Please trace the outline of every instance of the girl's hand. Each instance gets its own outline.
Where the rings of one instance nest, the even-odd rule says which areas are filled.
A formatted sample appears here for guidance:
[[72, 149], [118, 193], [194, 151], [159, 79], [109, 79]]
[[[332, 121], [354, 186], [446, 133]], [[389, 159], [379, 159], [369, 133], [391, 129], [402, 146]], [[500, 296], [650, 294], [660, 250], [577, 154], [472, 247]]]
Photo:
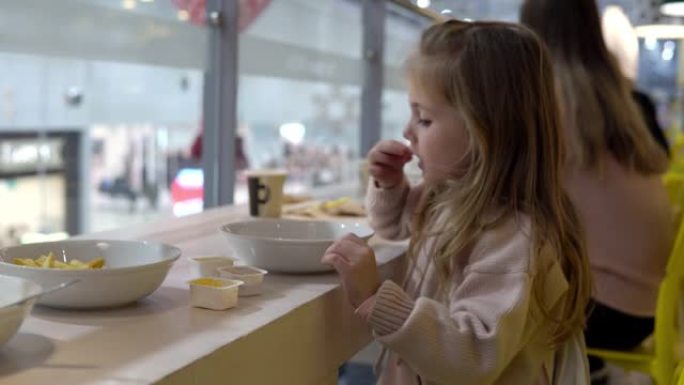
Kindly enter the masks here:
[[358, 308], [365, 300], [374, 295], [380, 285], [380, 279], [378, 273], [375, 257], [373, 250], [368, 246], [364, 240], [353, 234], [349, 234], [335, 242], [327, 249], [321, 261], [323, 263], [334, 267], [341, 277], [343, 288], [351, 304], [354, 308]]
[[404, 179], [403, 166], [412, 159], [413, 153], [409, 147], [400, 142], [393, 140], [385, 140], [378, 143], [368, 152], [369, 169], [369, 173], [380, 187], [385, 188], [391, 188], [398, 185]]

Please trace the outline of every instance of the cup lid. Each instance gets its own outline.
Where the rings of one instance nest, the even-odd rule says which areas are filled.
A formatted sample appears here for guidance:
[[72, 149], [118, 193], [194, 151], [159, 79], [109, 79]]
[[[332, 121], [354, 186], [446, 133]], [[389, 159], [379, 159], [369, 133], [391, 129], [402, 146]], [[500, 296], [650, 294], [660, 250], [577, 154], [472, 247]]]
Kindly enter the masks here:
[[224, 256], [217, 255], [213, 256], [198, 256], [190, 257], [189, 260], [190, 260], [197, 263], [201, 263], [219, 261], [227, 261], [225, 262], [232, 261], [236, 261], [236, 259], [232, 257], [228, 256]]
[[265, 275], [268, 273], [266, 270], [251, 266], [241, 266], [229, 266], [223, 267], [216, 269], [220, 272], [228, 273], [234, 276], [250, 276]]
[[225, 278], [203, 277], [188, 281], [188, 284], [192, 286], [192, 285], [212, 288], [215, 289], [226, 289], [235, 287], [243, 285], [245, 283], [243, 281]]
[[246, 170], [245, 173], [246, 176], [286, 176], [288, 175], [288, 171], [284, 169], [254, 169], [250, 170]]

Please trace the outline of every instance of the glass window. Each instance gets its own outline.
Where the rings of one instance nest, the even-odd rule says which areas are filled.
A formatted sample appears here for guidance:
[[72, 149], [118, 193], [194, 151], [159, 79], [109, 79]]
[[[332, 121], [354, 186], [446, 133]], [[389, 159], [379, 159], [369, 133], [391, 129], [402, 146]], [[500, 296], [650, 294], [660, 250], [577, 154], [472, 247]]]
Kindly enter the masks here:
[[[289, 172], [286, 190], [290, 192], [300, 192], [310, 187], [336, 184], [348, 175], [348, 160], [358, 157], [361, 81], [361, 44], [362, 40], [361, 9], [358, 3], [344, 0], [280, 0], [265, 3], [251, 23], [242, 28], [240, 36], [238, 123], [239, 144], [243, 147], [246, 161], [241, 166], [253, 168], [286, 168]], [[234, 201], [246, 202], [246, 186], [239, 172]]]
[[[391, 2], [387, 2], [387, 9], [385, 53], [385, 88], [383, 94], [383, 120], [381, 137], [385, 139], [396, 139], [401, 138], [403, 129], [410, 116], [403, 67], [405, 61], [408, 56], [416, 47], [419, 41], [421, 32], [431, 24], [432, 20], [414, 13]], [[453, 1], [431, 2], [430, 9], [435, 12], [462, 19], [490, 19], [514, 21], [518, 19], [519, 8], [522, 0], [451, 0]]]
[[200, 159], [192, 156], [191, 148], [201, 122], [203, 79], [207, 34], [201, 20], [189, 8], [193, 1], [24, 0], [3, 3], [0, 49], [0, 167], [0, 244], [5, 245], [128, 226], [165, 216], [201, 210], [201, 177], [196, 177]]
[[386, 139], [397, 139], [402, 138], [402, 132], [410, 117], [410, 110], [408, 106], [408, 96], [404, 68], [405, 61], [412, 51], [416, 49], [422, 30], [431, 24], [431, 20], [413, 13], [388, 1], [385, 28], [385, 55], [384, 59], [385, 69], [385, 74], [383, 96], [382, 127], [381, 138]]
[[671, 141], [676, 140], [677, 134], [682, 132], [682, 101], [684, 93], [682, 85], [684, 85], [684, 70], [682, 70], [681, 49], [681, 42], [677, 39], [662, 39], [650, 38], [639, 38], [639, 55], [638, 74], [636, 88], [650, 96], [655, 105], [660, 125], [667, 130]]
[[[448, 0], [446, 1], [423, 1], [429, 4], [429, 9], [435, 13], [439, 13], [461, 19], [486, 20], [503, 20], [513, 22], [518, 21], [519, 9], [524, 0]], [[617, 0], [609, 0], [614, 3]]]

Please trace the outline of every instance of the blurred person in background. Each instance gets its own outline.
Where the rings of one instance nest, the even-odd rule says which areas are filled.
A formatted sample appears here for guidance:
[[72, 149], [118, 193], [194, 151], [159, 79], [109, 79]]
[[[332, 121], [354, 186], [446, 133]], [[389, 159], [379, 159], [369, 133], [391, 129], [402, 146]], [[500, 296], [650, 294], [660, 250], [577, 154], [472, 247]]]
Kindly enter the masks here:
[[[548, 46], [553, 56], [566, 140], [566, 166], [565, 187], [578, 210], [586, 230], [588, 251], [594, 282], [594, 288], [585, 333], [586, 342], [589, 347], [622, 350], [635, 348], [652, 333], [658, 288], [664, 274], [672, 238], [671, 210], [661, 176], [668, 166], [667, 156], [649, 133], [645, 120], [631, 93], [632, 85], [621, 72], [604, 41], [597, 6], [594, 0], [559, 1], [555, 0], [526, 0], [521, 7], [521, 21], [539, 34]], [[607, 384], [607, 372], [601, 359], [590, 357], [593, 384]]]
[[632, 89], [631, 94], [633, 99], [640, 108], [646, 124], [652, 136], [669, 156], [669, 145], [664, 132], [657, 119], [656, 108], [651, 98], [645, 93], [637, 89], [635, 83], [638, 74], [639, 48], [638, 37], [629, 19], [620, 6], [610, 5], [605, 8], [602, 18], [602, 29], [607, 48], [613, 55], [622, 73], [631, 85]]

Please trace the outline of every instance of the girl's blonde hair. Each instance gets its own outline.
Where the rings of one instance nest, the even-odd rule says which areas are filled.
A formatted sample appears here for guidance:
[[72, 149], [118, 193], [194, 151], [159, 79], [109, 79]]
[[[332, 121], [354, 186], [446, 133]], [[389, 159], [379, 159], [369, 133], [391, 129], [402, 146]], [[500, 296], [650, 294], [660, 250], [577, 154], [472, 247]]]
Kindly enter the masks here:
[[425, 191], [414, 221], [414, 230], [409, 253], [413, 256], [430, 241], [434, 262], [445, 282], [451, 274], [455, 256], [468, 251], [483, 232], [518, 214], [530, 217], [534, 260], [541, 261], [541, 254], [551, 252], [559, 261], [570, 287], [559, 314], [542, 305], [543, 279], [535, 279], [534, 296], [543, 308], [543, 315], [555, 325], [550, 343], [559, 343], [583, 328], [585, 309], [590, 293], [590, 276], [582, 233], [577, 216], [561, 185], [561, 169], [563, 162], [559, 117], [551, 65], [547, 52], [538, 38], [528, 29], [515, 24], [488, 22], [465, 23], [453, 20], [429, 27], [423, 34], [418, 51], [407, 61], [409, 76], [435, 95], [442, 98], [462, 114], [470, 139], [467, 173], [457, 179], [425, 186]]
[[607, 48], [602, 33], [599, 15], [595, 0], [526, 0], [521, 9], [521, 21], [537, 33], [548, 45], [555, 66], [568, 145], [568, 159], [572, 164], [583, 168], [598, 169], [602, 168], [604, 151], [608, 150], [623, 167], [647, 175], [665, 172], [668, 163], [667, 154], [661, 150], [648, 131], [643, 115], [631, 96], [631, 83], [621, 73], [617, 64]]

